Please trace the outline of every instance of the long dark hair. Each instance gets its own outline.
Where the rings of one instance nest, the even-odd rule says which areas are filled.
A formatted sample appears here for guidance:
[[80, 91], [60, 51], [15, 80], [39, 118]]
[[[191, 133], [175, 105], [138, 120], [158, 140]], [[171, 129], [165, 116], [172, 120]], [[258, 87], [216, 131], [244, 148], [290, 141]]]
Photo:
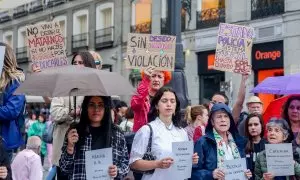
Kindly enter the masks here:
[[75, 58], [77, 55], [81, 56], [81, 57], [83, 61], [83, 63], [85, 67], [96, 68], [95, 62], [93, 57], [90, 53], [86, 51], [81, 51], [83, 52], [78, 52], [74, 54], [71, 62], [72, 66], [74, 63]]
[[[81, 113], [80, 120], [79, 124], [77, 125], [77, 129], [79, 137], [80, 137], [79, 142], [79, 147], [84, 144], [85, 137], [87, 136], [89, 132], [89, 128], [90, 122], [88, 115], [88, 105], [92, 97], [96, 97], [94, 96], [86, 96], [83, 101], [82, 105], [82, 109]], [[98, 96], [103, 100], [105, 108], [104, 113], [103, 119], [101, 121], [101, 125], [105, 131], [104, 134], [106, 134], [106, 138], [105, 141], [106, 147], [110, 147], [111, 145], [112, 128], [111, 111], [111, 99], [110, 97], [102, 96]]]
[[291, 102], [295, 100], [300, 101], [300, 96], [292, 96], [290, 97], [289, 97], [285, 104], [284, 104], [282, 113], [281, 117], [282, 115], [282, 118], [286, 120], [290, 128], [289, 130], [289, 134], [290, 134], [288, 138], [289, 141], [292, 141], [294, 139], [294, 135], [292, 131], [292, 128], [288, 113], [289, 105], [290, 107]]
[[246, 154], [252, 153], [254, 152], [253, 145], [254, 145], [253, 142], [253, 136], [250, 135], [248, 126], [249, 124], [250, 119], [254, 117], [257, 117], [258, 118], [261, 125], [261, 130], [260, 137], [263, 138], [265, 130], [265, 129], [262, 116], [256, 113], [255, 113], [248, 115], [248, 116], [245, 121], [245, 134], [248, 139], [248, 142], [247, 142], [245, 150]]
[[175, 113], [172, 118], [173, 125], [176, 127], [181, 128], [181, 119], [180, 106], [180, 102], [175, 92], [172, 88], [167, 87], [163, 87], [161, 88], [160, 88], [152, 99], [151, 103], [151, 107], [149, 112], [148, 115], [148, 122], [154, 121], [159, 115], [158, 111], [157, 111], [156, 107], [161, 99], [165, 92], [170, 92], [174, 94], [175, 96], [176, 102], [176, 106]]

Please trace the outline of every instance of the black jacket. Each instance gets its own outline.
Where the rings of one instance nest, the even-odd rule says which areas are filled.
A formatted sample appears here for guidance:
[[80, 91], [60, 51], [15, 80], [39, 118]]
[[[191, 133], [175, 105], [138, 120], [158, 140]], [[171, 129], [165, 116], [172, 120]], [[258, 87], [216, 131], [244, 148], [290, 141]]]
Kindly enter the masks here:
[[6, 167], [8, 172], [7, 174], [8, 174], [6, 178], [4, 179], [7, 180], [12, 180], [12, 173], [10, 163], [10, 159], [9, 161], [8, 155], [5, 148], [4, 147], [3, 141], [1, 137], [0, 139], [0, 166], [4, 166]]

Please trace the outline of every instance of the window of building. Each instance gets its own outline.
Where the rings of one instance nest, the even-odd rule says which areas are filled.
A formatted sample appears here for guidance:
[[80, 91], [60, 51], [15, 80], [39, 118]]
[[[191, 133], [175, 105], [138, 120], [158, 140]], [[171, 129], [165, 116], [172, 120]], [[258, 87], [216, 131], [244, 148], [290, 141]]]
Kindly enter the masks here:
[[133, 2], [132, 5], [132, 30], [133, 32], [142, 33], [151, 33], [151, 27], [152, 9], [152, 0], [139, 0], [141, 1]]
[[278, 15], [284, 13], [284, 9], [285, 1], [283, 0], [251, 0], [251, 18], [254, 19], [263, 18], [268, 17], [274, 15]]
[[115, 26], [114, 25], [114, 3], [101, 3], [96, 9], [96, 29], [98, 30], [107, 28]]
[[197, 3], [197, 28], [206, 28], [216, 26], [221, 22], [225, 22], [225, 0], [198, 0]]
[[9, 46], [13, 47], [13, 32], [11, 31], [7, 31], [3, 33], [3, 37], [4, 43], [8, 44]]
[[79, 26], [79, 34], [86, 33], [87, 31], [87, 15], [84, 15], [76, 17], [78, 18]]
[[85, 33], [89, 32], [88, 31], [89, 24], [88, 19], [88, 11], [89, 10], [86, 9], [78, 11], [73, 14], [73, 35], [77, 35]]
[[27, 41], [25, 27], [21, 27], [23, 28], [19, 28], [18, 33], [18, 43], [17, 47], [19, 48], [26, 47], [27, 44], [26, 39]]

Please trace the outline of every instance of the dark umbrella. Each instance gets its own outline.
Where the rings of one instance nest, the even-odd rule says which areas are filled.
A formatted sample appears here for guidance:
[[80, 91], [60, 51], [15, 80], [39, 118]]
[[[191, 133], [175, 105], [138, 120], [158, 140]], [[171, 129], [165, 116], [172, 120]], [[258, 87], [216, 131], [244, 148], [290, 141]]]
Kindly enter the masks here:
[[94, 69], [92, 68], [73, 66], [65, 66], [51, 69], [47, 69], [41, 72], [37, 73], [30, 74], [26, 79], [15, 92], [15, 94], [22, 94], [38, 96], [54, 97], [77, 96], [95, 96], [99, 95], [103, 96], [122, 95], [129, 95], [134, 93], [134, 89], [129, 82], [122, 76], [117, 73]]

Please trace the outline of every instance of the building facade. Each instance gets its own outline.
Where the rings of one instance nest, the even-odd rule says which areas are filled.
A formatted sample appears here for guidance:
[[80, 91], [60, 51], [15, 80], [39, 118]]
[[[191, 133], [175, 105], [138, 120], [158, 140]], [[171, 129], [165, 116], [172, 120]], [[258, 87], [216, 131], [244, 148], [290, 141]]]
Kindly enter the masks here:
[[[225, 91], [230, 98], [234, 102], [236, 99], [241, 79], [241, 75], [227, 72], [216, 71], [210, 68], [214, 61], [214, 57], [217, 39], [218, 25], [221, 22], [250, 26], [255, 29], [255, 37], [252, 52], [252, 73], [247, 83], [247, 93], [249, 96], [252, 88], [267, 77], [272, 76], [277, 76], [300, 72], [298, 56], [300, 49], [300, 33], [298, 30], [300, 27], [300, 1], [288, 0], [191, 0], [191, 18], [183, 34], [183, 44], [185, 49], [186, 69], [187, 80], [189, 89], [189, 95], [193, 104], [203, 103], [209, 101], [214, 92], [221, 91]], [[272, 95], [258, 94], [266, 106], [276, 97]]]
[[[181, 25], [185, 59], [185, 70], [188, 86], [189, 96], [192, 104], [204, 103], [209, 100], [214, 92], [225, 91], [234, 102], [237, 96], [241, 75], [213, 70], [211, 66], [214, 62], [214, 53], [216, 46], [218, 26], [220, 22], [232, 23], [254, 27], [256, 33], [252, 53], [253, 72], [247, 85], [247, 93], [257, 84], [267, 77], [300, 72], [300, 66], [297, 59], [300, 52], [300, 1], [292, 0], [182, 0]], [[60, 25], [64, 32], [67, 51], [69, 58], [75, 52], [82, 50], [94, 50], [100, 53], [104, 61], [104, 68], [108, 70], [118, 72], [127, 78], [136, 86], [140, 79], [139, 71], [125, 69], [124, 60], [126, 56], [126, 48], [127, 36], [129, 32], [160, 34], [168, 34], [168, 9], [167, 0], [39, 0], [35, 0], [30, 3], [8, 10], [0, 11], [0, 41], [6, 42], [12, 46], [16, 52], [18, 62], [23, 69], [28, 69], [29, 60], [26, 46], [25, 25], [51, 21], [59, 21]], [[259, 94], [266, 105], [272, 100], [275, 96]]]

